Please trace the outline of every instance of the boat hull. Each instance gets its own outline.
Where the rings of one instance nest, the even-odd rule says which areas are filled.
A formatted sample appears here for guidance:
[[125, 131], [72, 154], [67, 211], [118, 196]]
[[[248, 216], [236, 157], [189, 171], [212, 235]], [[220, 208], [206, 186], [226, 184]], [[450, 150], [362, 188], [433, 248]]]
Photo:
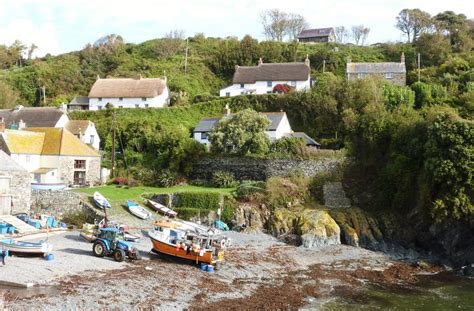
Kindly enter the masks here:
[[223, 251], [219, 251], [218, 257], [217, 259], [213, 258], [211, 250], [205, 250], [203, 256], [198, 256], [200, 255], [193, 252], [188, 252], [181, 248], [177, 249], [175, 245], [169, 244], [164, 242], [157, 239], [152, 236], [150, 236], [153, 246], [153, 250], [158, 253], [161, 253], [176, 257], [177, 257], [194, 261], [197, 263], [215, 264], [215, 263], [223, 260], [223, 255], [224, 255]]
[[160, 213], [166, 216], [175, 217], [177, 216], [177, 212], [170, 209], [166, 207], [161, 205], [160, 203], [152, 201], [153, 200], [148, 200], [148, 205], [155, 210]]
[[47, 243], [43, 243], [39, 244], [38, 243], [18, 242], [10, 240], [8, 241], [0, 241], [0, 246], [8, 250], [12, 253], [34, 255], [38, 255], [48, 253], [52, 251], [52, 245]]

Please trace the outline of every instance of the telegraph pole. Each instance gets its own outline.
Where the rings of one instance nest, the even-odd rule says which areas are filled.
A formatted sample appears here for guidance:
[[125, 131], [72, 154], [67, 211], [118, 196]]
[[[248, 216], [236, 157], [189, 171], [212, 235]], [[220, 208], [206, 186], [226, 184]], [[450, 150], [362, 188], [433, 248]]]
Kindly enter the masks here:
[[418, 53], [417, 57], [418, 73], [418, 82], [420, 82], [421, 71], [420, 66], [420, 53]]
[[116, 131], [115, 127], [116, 117], [116, 113], [114, 108], [111, 109], [113, 109], [112, 116], [113, 114], [112, 128], [113, 126], [112, 147], [111, 166], [111, 177], [114, 178], [115, 176], [115, 145]]
[[184, 70], [185, 72], [185, 77], [187, 74], [187, 70], [188, 56], [188, 52], [189, 38], [187, 38], [186, 41], [185, 57], [185, 66]]
[[324, 58], [323, 63], [323, 68], [322, 72], [325, 73], [326, 61]]

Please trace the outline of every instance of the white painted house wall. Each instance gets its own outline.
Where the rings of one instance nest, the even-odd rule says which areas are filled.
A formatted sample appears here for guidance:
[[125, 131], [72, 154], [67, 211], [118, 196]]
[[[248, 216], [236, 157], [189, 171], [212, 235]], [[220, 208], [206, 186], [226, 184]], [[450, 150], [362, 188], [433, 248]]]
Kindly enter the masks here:
[[64, 128], [66, 124], [69, 120], [69, 118], [66, 113], [64, 113], [57, 122], [55, 126], [53, 127], [60, 128]]
[[279, 84], [286, 84], [293, 87], [298, 91], [310, 90], [311, 85], [311, 81], [308, 75], [308, 79], [303, 81], [257, 81], [252, 84], [234, 84], [230, 86], [220, 90], [220, 97], [231, 96], [237, 96], [247, 94], [265, 94], [272, 93], [275, 86]]
[[169, 91], [167, 86], [160, 95], [155, 97], [141, 98], [93, 98], [89, 98], [89, 110], [100, 110], [105, 109], [107, 104], [110, 103], [116, 108], [163, 108], [169, 104]]
[[10, 156], [14, 161], [24, 168], [30, 173], [40, 168], [41, 166], [41, 156], [37, 154], [18, 154], [12, 153]]
[[84, 132], [82, 137], [80, 137], [82, 142], [86, 144], [91, 145], [94, 149], [99, 150], [100, 142], [100, 138], [94, 124], [90, 123], [86, 130]]

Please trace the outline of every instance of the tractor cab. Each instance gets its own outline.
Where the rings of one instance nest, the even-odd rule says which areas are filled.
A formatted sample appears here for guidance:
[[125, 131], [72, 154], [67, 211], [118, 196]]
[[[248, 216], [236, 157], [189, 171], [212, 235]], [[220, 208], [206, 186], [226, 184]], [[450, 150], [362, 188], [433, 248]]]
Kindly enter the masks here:
[[125, 240], [123, 231], [120, 230], [116, 228], [101, 228], [99, 234], [98, 238], [106, 240], [110, 242], [115, 242], [118, 240]]

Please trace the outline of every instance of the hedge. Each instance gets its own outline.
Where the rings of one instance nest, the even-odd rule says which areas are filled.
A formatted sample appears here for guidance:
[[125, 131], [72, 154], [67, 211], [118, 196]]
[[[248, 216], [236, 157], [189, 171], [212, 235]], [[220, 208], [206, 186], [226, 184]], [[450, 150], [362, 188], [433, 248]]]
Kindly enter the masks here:
[[177, 199], [176, 207], [191, 207], [197, 209], [211, 209], [216, 210], [219, 206], [221, 198], [221, 194], [217, 193], [210, 193], [184, 192], [176, 193]]
[[200, 217], [207, 217], [207, 215], [213, 210], [209, 209], [202, 209], [186, 207], [177, 207], [179, 208], [175, 208], [175, 210], [178, 214], [178, 217], [185, 220], [189, 220], [193, 217], [199, 216]]

